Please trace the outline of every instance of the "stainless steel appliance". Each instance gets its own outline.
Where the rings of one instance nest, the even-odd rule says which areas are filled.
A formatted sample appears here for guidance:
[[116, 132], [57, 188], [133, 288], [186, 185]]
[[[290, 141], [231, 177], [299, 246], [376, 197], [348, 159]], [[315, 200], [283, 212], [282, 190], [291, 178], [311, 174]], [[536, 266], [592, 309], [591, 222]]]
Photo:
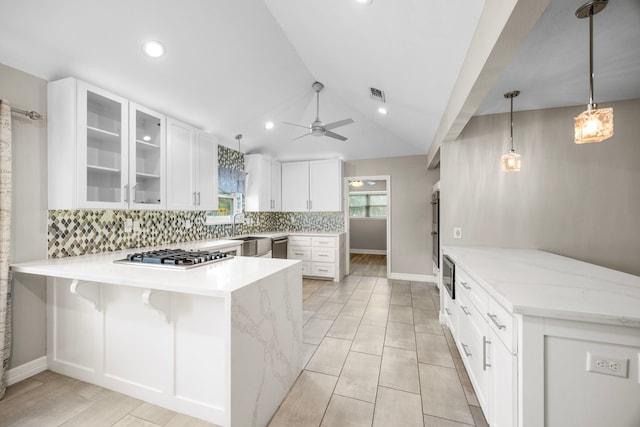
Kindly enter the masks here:
[[439, 199], [440, 193], [439, 191], [435, 191], [432, 196], [432, 202], [431, 200], [432, 210], [432, 233], [431, 231], [432, 239], [432, 252], [433, 260], [436, 266], [440, 269], [440, 265], [439, 261], [440, 257], [439, 222]]
[[245, 237], [232, 238], [232, 240], [242, 241], [242, 256], [259, 257], [263, 256], [267, 254], [271, 251], [271, 239], [267, 237], [261, 236], [249, 236]]
[[451, 299], [455, 299], [455, 263], [446, 255], [443, 256], [442, 277], [442, 282], [449, 295]]
[[220, 251], [196, 250], [170, 249], [159, 249], [161, 250], [147, 251], [128, 254], [126, 258], [113, 261], [116, 263], [139, 266], [178, 269], [184, 270], [213, 263], [230, 259], [234, 257], [227, 253]]
[[287, 259], [288, 255], [288, 237], [286, 236], [280, 237], [272, 238], [272, 258], [276, 258]]

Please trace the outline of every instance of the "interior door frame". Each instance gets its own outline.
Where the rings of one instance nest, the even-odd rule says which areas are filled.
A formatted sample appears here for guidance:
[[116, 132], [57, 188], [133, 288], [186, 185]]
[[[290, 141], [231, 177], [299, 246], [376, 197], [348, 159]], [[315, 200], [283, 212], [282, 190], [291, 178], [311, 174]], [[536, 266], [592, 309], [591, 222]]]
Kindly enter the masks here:
[[354, 176], [344, 177], [343, 198], [343, 204], [346, 239], [346, 254], [345, 269], [347, 276], [350, 272], [350, 250], [351, 246], [350, 242], [349, 203], [349, 181], [360, 180], [367, 180], [386, 181], [387, 203], [386, 241], [387, 279], [391, 273], [392, 257], [392, 230], [391, 226], [392, 212], [391, 175], [363, 175], [361, 176]]

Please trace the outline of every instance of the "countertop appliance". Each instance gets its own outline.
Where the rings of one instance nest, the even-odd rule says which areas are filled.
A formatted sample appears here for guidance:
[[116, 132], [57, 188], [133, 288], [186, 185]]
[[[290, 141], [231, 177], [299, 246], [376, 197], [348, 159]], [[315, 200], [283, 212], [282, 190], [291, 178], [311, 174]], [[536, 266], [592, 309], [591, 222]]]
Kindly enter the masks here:
[[281, 236], [272, 238], [272, 258], [276, 258], [287, 259], [288, 255], [288, 236]]
[[432, 238], [432, 254], [433, 260], [436, 266], [440, 269], [439, 259], [440, 251], [439, 228], [439, 199], [440, 193], [439, 191], [435, 191], [432, 196], [432, 202], [431, 200], [432, 210], [432, 230], [431, 234]]
[[455, 264], [453, 260], [446, 255], [443, 256], [442, 278], [442, 282], [449, 295], [451, 299], [455, 299]]
[[221, 251], [194, 250], [172, 249], [161, 249], [159, 250], [147, 251], [128, 254], [126, 258], [113, 261], [116, 263], [129, 265], [162, 268], [180, 269], [184, 270], [217, 262], [231, 259], [233, 256]]

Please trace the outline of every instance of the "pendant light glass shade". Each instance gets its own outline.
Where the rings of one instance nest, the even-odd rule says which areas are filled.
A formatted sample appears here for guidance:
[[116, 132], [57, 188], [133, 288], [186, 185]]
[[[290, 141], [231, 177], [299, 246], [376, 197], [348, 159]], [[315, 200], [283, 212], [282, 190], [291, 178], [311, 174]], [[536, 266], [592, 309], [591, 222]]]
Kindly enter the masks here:
[[503, 94], [505, 98], [510, 100], [510, 149], [509, 153], [505, 154], [501, 157], [501, 163], [503, 171], [508, 172], [519, 172], [521, 165], [521, 160], [520, 155], [516, 153], [513, 144], [513, 98], [519, 95], [520, 91], [514, 91]]
[[502, 167], [505, 172], [516, 172], [520, 171], [521, 163], [520, 155], [515, 152], [515, 150], [510, 150], [510, 152], [502, 156]]
[[602, 142], [614, 135], [613, 112], [613, 108], [598, 109], [593, 100], [593, 79], [594, 75], [593, 68], [593, 16], [601, 11], [606, 7], [608, 0], [593, 0], [579, 7], [575, 14], [578, 19], [589, 18], [589, 57], [590, 71], [589, 75], [590, 85], [590, 102], [587, 107], [587, 110], [575, 117], [574, 124], [574, 142], [577, 144]]
[[605, 108], [603, 109], [590, 109], [583, 112], [575, 117], [575, 134], [574, 139], [576, 144], [601, 142], [609, 138], [614, 135], [613, 118], [613, 108]]

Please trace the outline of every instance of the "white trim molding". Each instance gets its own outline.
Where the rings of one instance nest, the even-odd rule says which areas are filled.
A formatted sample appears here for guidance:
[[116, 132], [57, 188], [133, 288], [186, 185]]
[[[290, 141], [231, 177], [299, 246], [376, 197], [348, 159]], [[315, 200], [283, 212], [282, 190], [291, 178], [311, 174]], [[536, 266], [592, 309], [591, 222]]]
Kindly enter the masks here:
[[389, 279], [396, 280], [401, 280], [412, 281], [423, 282], [438, 283], [435, 275], [412, 274], [402, 273], [390, 273], [388, 276]]
[[350, 252], [352, 254], [362, 254], [381, 255], [386, 255], [387, 251], [386, 250], [366, 249], [351, 249]]
[[48, 369], [47, 355], [8, 370], [7, 373], [7, 384], [10, 386], [21, 381]]

